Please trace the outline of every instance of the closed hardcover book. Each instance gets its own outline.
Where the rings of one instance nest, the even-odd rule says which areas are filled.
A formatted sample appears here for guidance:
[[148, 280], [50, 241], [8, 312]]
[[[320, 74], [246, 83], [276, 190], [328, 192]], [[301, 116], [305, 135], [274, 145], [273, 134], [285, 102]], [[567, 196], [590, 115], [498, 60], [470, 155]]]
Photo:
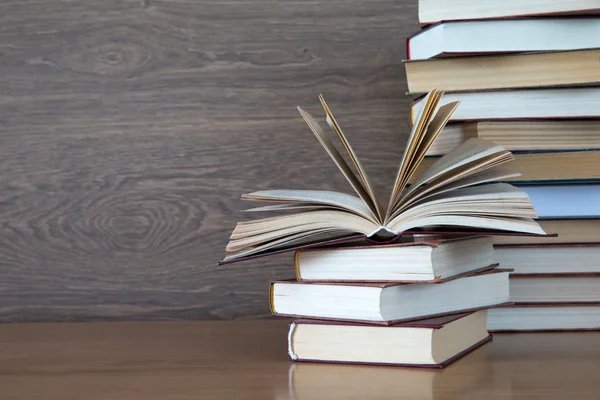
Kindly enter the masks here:
[[551, 276], [559, 274], [576, 274], [580, 276], [587, 275], [591, 276], [600, 275], [600, 243], [557, 243], [553, 244], [534, 244], [496, 245], [495, 250], [495, 255], [500, 265], [510, 265], [513, 270], [510, 276], [528, 276], [533, 277], [546, 275]]
[[293, 280], [272, 282], [270, 290], [270, 302], [272, 313], [278, 315], [304, 318], [354, 321], [388, 325], [392, 323], [483, 309], [505, 304], [509, 301], [509, 271], [497, 269], [473, 275], [449, 280], [442, 283], [372, 283], [300, 282]]
[[497, 18], [505, 18], [540, 15], [554, 16], [559, 15], [575, 15], [595, 14], [600, 12], [600, 5], [597, 0], [537, 0], [533, 1], [513, 0], [505, 0], [501, 1], [493, 0], [419, 0], [419, 11], [418, 15], [420, 24], [428, 24], [440, 21]]
[[[460, 105], [449, 121], [491, 120], [538, 119], [571, 119], [596, 118], [600, 117], [600, 86], [590, 87], [551, 88], [531, 89], [477, 91], [448, 93], [444, 97], [443, 103], [459, 101]], [[415, 122], [415, 117], [423, 111], [424, 107], [423, 99], [419, 99], [411, 106], [411, 120]]]
[[[525, 191], [534, 205], [539, 218], [600, 218], [600, 184], [587, 183], [587, 184], [553, 185], [541, 185], [521, 186], [521, 190]], [[600, 151], [596, 162], [596, 169], [600, 170]], [[548, 164], [548, 169], [560, 168], [560, 163], [556, 163], [554, 167]], [[598, 224], [595, 229], [598, 230]]]
[[448, 239], [412, 242], [383, 246], [340, 246], [296, 251], [295, 260], [297, 280], [302, 281], [350, 281], [373, 282], [442, 282], [450, 278], [488, 269], [495, 267], [494, 252], [491, 237], [469, 237], [471, 238]]
[[522, 152], [533, 151], [581, 150], [600, 149], [600, 120], [514, 120], [510, 121], [478, 121], [463, 123], [456, 123], [447, 125], [438, 139], [428, 150], [427, 155], [432, 156], [445, 154], [464, 142], [472, 138], [486, 139], [503, 146], [509, 150]]
[[474, 56], [437, 59], [406, 61], [405, 66], [408, 88], [411, 93], [422, 94], [433, 88], [448, 91], [462, 91], [553, 86], [584, 85], [593, 85], [600, 82], [600, 68], [598, 68], [598, 60], [600, 56], [600, 49], [581, 50], [520, 54]]
[[600, 303], [600, 273], [557, 273], [555, 274], [517, 274], [510, 277], [510, 301], [516, 303], [538, 304], [541, 303], [568, 303], [575, 304]]
[[452, 315], [386, 326], [378, 326], [340, 322], [308, 320], [297, 320], [290, 323], [288, 335], [288, 354], [292, 360], [299, 361], [392, 365], [437, 368], [441, 368], [492, 339], [486, 329], [486, 309], [471, 313]]
[[494, 332], [529, 331], [561, 331], [584, 330], [600, 330], [600, 302], [583, 304], [562, 303], [528, 304], [517, 303], [489, 310], [487, 320], [487, 329]]
[[600, 48], [600, 17], [573, 17], [547, 18], [530, 18], [458, 21], [444, 22], [432, 25], [420, 31], [408, 39], [407, 48], [407, 58], [411, 60], [460, 55], [557, 51], [563, 50]]
[[600, 243], [600, 220], [596, 219], [546, 219], [537, 221], [544, 230], [558, 234], [553, 237], [528, 237], [522, 236], [518, 237], [502, 236], [497, 236], [493, 237], [494, 245], [551, 244], [556, 243], [562, 243], [573, 244], [582, 243], [586, 244], [593, 243]]
[[[505, 180], [516, 184], [527, 184], [532, 182], [553, 184], [568, 183], [595, 183], [600, 181], [600, 150], [591, 149], [576, 151], [553, 151], [522, 153], [515, 154], [515, 161], [506, 168], [506, 172], [517, 172], [521, 174]], [[426, 157], [419, 168], [428, 168], [440, 159], [436, 157]], [[540, 210], [537, 204], [531, 200], [539, 216]], [[593, 202], [589, 202], [590, 206], [598, 206]]]

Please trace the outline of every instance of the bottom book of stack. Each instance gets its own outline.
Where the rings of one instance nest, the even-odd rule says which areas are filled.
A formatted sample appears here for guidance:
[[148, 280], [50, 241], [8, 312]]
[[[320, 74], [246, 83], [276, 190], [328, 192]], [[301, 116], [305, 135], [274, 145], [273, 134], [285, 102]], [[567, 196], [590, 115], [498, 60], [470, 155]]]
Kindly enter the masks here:
[[291, 360], [302, 361], [346, 363], [364, 363], [373, 364], [441, 368], [489, 341], [491, 337], [486, 328], [486, 310], [426, 319], [384, 326], [341, 322], [310, 320], [297, 320], [290, 323], [288, 335], [288, 352]]

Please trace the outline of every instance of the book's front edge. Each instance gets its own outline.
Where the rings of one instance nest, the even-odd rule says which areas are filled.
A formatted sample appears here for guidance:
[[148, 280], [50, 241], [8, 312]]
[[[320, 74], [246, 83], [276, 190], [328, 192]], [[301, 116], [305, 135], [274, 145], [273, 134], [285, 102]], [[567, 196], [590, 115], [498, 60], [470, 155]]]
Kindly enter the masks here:
[[491, 334], [487, 336], [487, 337], [467, 348], [441, 363], [437, 364], [427, 364], [393, 363], [364, 362], [354, 361], [323, 360], [297, 358], [292, 361], [301, 362], [326, 363], [343, 364], [365, 365], [382, 366], [389, 366], [404, 367], [423, 368], [440, 369], [445, 367], [451, 363], [480, 347], [493, 339]]

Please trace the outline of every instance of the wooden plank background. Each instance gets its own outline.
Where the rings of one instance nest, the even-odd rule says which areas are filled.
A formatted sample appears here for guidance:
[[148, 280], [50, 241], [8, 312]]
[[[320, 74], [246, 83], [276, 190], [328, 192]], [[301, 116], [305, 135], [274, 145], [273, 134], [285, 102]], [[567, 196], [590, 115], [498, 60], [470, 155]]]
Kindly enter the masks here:
[[377, 193], [387, 196], [408, 132], [408, 103], [403, 66], [406, 38], [416, 31], [416, 0], [238, 1], [170, 0], [2, 0], [0, 10], [0, 322], [29, 321], [156, 319], [224, 319], [268, 316], [268, 281], [294, 276], [290, 255], [217, 268], [234, 222], [243, 218], [241, 193], [268, 188], [309, 188], [351, 191], [296, 111], [297, 104], [323, 119], [317, 97], [322, 92], [374, 180]]

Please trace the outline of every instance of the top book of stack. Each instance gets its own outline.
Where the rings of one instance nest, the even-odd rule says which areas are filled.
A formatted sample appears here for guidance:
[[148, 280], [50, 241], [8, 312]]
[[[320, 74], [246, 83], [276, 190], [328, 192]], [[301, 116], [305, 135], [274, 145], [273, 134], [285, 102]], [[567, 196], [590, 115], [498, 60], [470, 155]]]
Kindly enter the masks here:
[[501, 1], [495, 0], [419, 0], [419, 23], [424, 24], [429, 24], [441, 21], [501, 18], [510, 18], [528, 16], [551, 15], [577, 15], [596, 14], [600, 13], [600, 2], [596, 0], [505, 0]]

